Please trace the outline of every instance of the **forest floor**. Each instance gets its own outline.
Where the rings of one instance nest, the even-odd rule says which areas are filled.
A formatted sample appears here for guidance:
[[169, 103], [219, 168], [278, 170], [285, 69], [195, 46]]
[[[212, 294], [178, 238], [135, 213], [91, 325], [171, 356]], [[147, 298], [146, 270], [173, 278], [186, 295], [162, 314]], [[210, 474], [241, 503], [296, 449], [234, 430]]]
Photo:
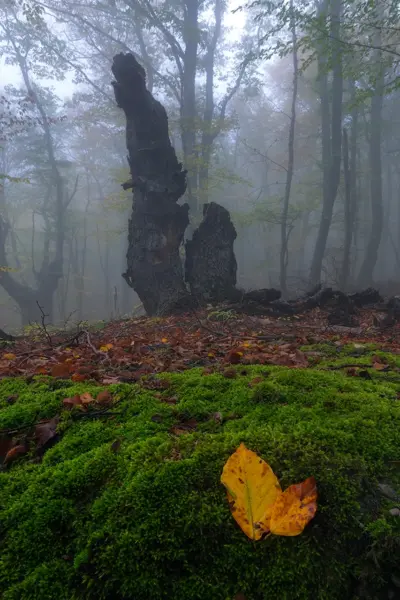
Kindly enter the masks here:
[[[31, 328], [28, 335], [13, 342], [2, 342], [0, 357], [0, 596], [5, 600], [150, 600], [264, 600], [273, 596], [285, 600], [390, 600], [400, 596], [400, 326], [383, 331], [375, 326], [374, 310], [359, 311], [360, 328], [328, 327], [325, 312], [317, 309], [294, 319], [258, 318], [217, 310], [170, 318], [137, 318], [77, 327], [75, 331], [54, 331], [44, 325]], [[220, 478], [225, 463], [242, 442], [270, 464], [283, 488], [315, 476], [318, 492], [317, 514], [298, 537], [275, 535], [254, 543], [248, 539], [233, 520]]]
[[[381, 353], [389, 352], [400, 357], [400, 323], [383, 331], [374, 325], [374, 311], [365, 309], [360, 312], [360, 327], [354, 328], [328, 325], [325, 311], [316, 309], [299, 316], [287, 318], [264, 318], [238, 315], [231, 311], [215, 310], [176, 317], [124, 319], [107, 323], [102, 322], [86, 327], [78, 325], [75, 331], [61, 332], [42, 325], [31, 327], [28, 335], [11, 343], [3, 342], [0, 357], [0, 377], [47, 375], [80, 381], [93, 380], [103, 384], [138, 381], [145, 375], [163, 372], [181, 371], [202, 366], [206, 373], [225, 368], [235, 364], [267, 364], [298, 368], [318, 367], [319, 363], [325, 363], [328, 355], [338, 368], [341, 357], [347, 357], [340, 369], [362, 369], [360, 357], [374, 349]], [[377, 355], [371, 354], [364, 366], [383, 371], [392, 370]]]

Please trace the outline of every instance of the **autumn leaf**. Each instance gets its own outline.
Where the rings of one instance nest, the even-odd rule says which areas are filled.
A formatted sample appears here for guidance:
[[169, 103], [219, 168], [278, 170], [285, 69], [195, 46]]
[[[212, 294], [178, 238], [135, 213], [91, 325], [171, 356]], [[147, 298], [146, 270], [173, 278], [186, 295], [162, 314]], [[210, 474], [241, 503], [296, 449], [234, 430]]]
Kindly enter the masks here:
[[91, 395], [89, 392], [85, 392], [80, 395], [80, 400], [81, 404], [86, 405], [95, 402], [95, 400]]
[[86, 376], [83, 374], [78, 373], [74, 373], [71, 377], [71, 380], [74, 382], [82, 382], [86, 380]]
[[317, 510], [317, 491], [315, 477], [311, 477], [299, 484], [295, 484], [291, 486], [278, 496], [273, 507], [270, 522], [270, 532], [276, 535], [287, 536], [296, 536], [302, 533], [305, 527], [315, 515]]
[[38, 448], [43, 450], [56, 441], [57, 435], [56, 431], [59, 420], [56, 416], [54, 418], [46, 422], [36, 425], [35, 432], [35, 436], [37, 443]]
[[7, 354], [3, 354], [3, 359], [11, 361], [14, 361], [16, 359], [16, 355], [12, 353], [5, 353]]
[[54, 377], [58, 377], [65, 378], [69, 377], [70, 373], [70, 367], [68, 364], [64, 363], [60, 363], [55, 365], [51, 368], [51, 376]]
[[96, 402], [101, 404], [105, 404], [111, 401], [112, 399], [112, 397], [109, 391], [105, 390], [100, 392], [99, 393], [96, 398]]
[[100, 346], [100, 351], [103, 352], [107, 352], [111, 349], [113, 348], [113, 344], [107, 343], [109, 344], [107, 344]]
[[75, 396], [63, 399], [63, 406], [66, 408], [71, 409], [75, 406], [83, 405], [82, 404], [81, 399], [79, 395], [75, 395]]
[[233, 517], [244, 532], [250, 539], [258, 540], [269, 531], [269, 525], [273, 506], [278, 496], [281, 492], [279, 481], [268, 464], [252, 451], [247, 449], [243, 443], [230, 457], [224, 466], [221, 481], [227, 490], [229, 503]]
[[10, 449], [7, 453], [5, 457], [4, 462], [6, 464], [8, 464], [12, 462], [21, 456], [27, 453], [28, 449], [26, 444], [19, 444]]

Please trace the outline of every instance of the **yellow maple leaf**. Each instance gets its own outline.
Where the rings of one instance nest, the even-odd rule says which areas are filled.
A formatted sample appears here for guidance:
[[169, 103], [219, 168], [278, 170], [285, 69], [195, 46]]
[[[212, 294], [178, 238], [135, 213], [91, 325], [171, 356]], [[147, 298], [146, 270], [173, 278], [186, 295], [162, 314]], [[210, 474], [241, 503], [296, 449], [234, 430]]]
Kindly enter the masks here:
[[287, 536], [296, 536], [302, 533], [305, 527], [315, 515], [317, 510], [317, 493], [316, 482], [313, 476], [301, 483], [292, 485], [279, 495], [274, 504], [272, 511], [270, 522], [270, 532], [276, 535]]
[[246, 535], [251, 539], [258, 540], [266, 533], [268, 533], [272, 509], [276, 499], [281, 492], [281, 488], [278, 480], [270, 466], [255, 453], [247, 449], [243, 442], [236, 451], [230, 456], [223, 469], [221, 481], [227, 490], [228, 499], [233, 517]]

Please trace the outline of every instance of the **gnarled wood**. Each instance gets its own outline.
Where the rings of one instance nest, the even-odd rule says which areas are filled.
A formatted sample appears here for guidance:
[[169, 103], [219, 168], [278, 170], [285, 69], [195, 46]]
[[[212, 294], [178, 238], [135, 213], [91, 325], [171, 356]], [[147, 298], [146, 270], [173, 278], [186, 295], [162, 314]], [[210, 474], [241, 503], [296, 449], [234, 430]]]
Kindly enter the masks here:
[[233, 247], [237, 234], [234, 226], [231, 221], [229, 211], [216, 203], [212, 202], [203, 206], [203, 220], [198, 228], [194, 233], [192, 240], [186, 242], [186, 263], [185, 276], [194, 297], [200, 302], [219, 302], [229, 298], [236, 298], [240, 292], [235, 289], [237, 265]]
[[112, 82], [118, 106], [123, 109], [126, 117], [126, 137], [129, 164], [132, 178], [122, 186], [126, 189], [132, 188], [134, 197], [128, 237], [127, 270], [123, 276], [140, 298], [147, 313], [151, 315], [172, 313], [190, 307], [193, 301], [184, 283], [182, 264], [179, 250], [183, 240], [184, 232], [189, 222], [187, 204], [181, 206], [176, 203], [186, 190], [186, 172], [178, 161], [168, 135], [168, 119], [165, 109], [146, 88], [146, 78], [145, 71], [132, 54], [120, 54], [114, 57], [112, 70], [116, 80]]

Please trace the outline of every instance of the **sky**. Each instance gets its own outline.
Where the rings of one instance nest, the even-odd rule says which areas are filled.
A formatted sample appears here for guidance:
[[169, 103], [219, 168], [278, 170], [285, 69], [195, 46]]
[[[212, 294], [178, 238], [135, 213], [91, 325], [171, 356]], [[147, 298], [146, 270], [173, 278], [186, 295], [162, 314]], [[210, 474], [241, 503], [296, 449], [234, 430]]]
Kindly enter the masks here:
[[[232, 30], [229, 36], [234, 41], [238, 36], [244, 24], [243, 13], [240, 11], [233, 13], [232, 11], [243, 4], [243, 0], [228, 0], [228, 9], [225, 15], [224, 24]], [[8, 84], [12, 84], [16, 86], [22, 85], [22, 79], [18, 67], [11, 65], [7, 65], [5, 61], [6, 57], [0, 57], [0, 87]], [[74, 90], [75, 86], [73, 79], [74, 74], [69, 71], [63, 81], [41, 80], [41, 84], [49, 86], [52, 85], [54, 90], [61, 99], [65, 100], [72, 96], [71, 89]]]

